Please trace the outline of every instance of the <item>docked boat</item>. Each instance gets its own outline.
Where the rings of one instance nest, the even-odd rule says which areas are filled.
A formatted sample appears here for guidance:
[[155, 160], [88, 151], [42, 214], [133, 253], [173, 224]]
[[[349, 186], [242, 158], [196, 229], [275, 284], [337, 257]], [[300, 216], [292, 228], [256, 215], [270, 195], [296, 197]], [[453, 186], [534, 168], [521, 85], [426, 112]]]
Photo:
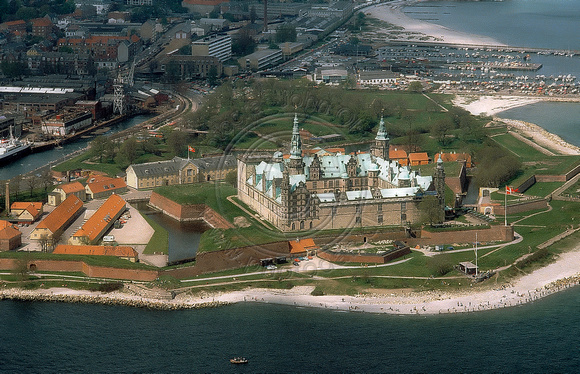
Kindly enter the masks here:
[[12, 128], [10, 128], [10, 138], [0, 140], [0, 163], [5, 163], [9, 159], [17, 157], [26, 153], [30, 151], [31, 145], [30, 143], [22, 141], [12, 135]]
[[247, 364], [249, 360], [243, 357], [235, 357], [229, 360], [233, 364]]

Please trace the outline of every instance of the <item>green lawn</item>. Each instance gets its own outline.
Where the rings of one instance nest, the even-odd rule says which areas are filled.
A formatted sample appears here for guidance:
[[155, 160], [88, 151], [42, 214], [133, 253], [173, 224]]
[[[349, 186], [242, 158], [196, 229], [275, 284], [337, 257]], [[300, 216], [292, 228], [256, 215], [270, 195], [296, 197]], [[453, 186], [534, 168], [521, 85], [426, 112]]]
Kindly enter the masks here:
[[135, 263], [112, 256], [94, 256], [72, 255], [65, 255], [36, 252], [22, 252], [9, 251], [5, 252], [0, 252], [0, 258], [6, 258], [27, 259], [28, 261], [41, 260], [79, 261], [83, 261], [89, 265], [97, 266], [136, 269], [157, 269], [153, 267], [142, 263]]
[[145, 215], [142, 214], [143, 217], [155, 231], [149, 242], [144, 250], [144, 254], [155, 254], [157, 253], [168, 254], [169, 235], [167, 230], [157, 223]]
[[533, 147], [521, 141], [510, 134], [496, 135], [492, 139], [503, 146], [510, 151], [515, 154], [523, 160], [529, 161], [546, 159], [546, 155], [545, 155]]
[[562, 186], [563, 182], [537, 182], [524, 192], [526, 195], [544, 197], [550, 195], [553, 191]]

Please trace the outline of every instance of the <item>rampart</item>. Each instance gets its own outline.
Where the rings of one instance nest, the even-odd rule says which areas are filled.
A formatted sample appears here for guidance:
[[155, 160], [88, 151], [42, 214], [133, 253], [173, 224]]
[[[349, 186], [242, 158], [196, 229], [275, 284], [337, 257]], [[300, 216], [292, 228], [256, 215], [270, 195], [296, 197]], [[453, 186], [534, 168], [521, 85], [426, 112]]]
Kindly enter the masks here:
[[[138, 269], [128, 269], [122, 268], [104, 267], [89, 265], [82, 261], [50, 260], [35, 260], [34, 258], [26, 260], [26, 266], [29, 271], [36, 271], [40, 272], [44, 271], [65, 272], [81, 272], [90, 277], [112, 279], [144, 281], [152, 281], [158, 278], [158, 271], [154, 270]], [[22, 265], [22, 261], [15, 259], [0, 259], [0, 269], [5, 270], [18, 270]]]
[[412, 252], [408, 246], [382, 255], [378, 254], [353, 254], [341, 252], [327, 251], [318, 251], [317, 256], [328, 261], [335, 262], [364, 263], [383, 264], [410, 253]]
[[448, 230], [433, 232], [422, 229], [421, 232], [420, 238], [409, 238], [404, 242], [411, 246], [420, 245], [433, 245], [449, 243], [472, 243], [476, 241], [476, 237], [478, 242], [491, 242], [495, 241], [508, 242], [514, 240], [514, 231], [513, 226], [507, 226], [499, 225], [489, 227], [491, 228], [473, 230], [453, 231], [446, 231]]
[[179, 204], [155, 192], [152, 192], [150, 200], [150, 204], [154, 207], [160, 210], [165, 214], [179, 221], [189, 221], [202, 220], [204, 221], [214, 228], [228, 229], [235, 227], [213, 209], [204, 204]]

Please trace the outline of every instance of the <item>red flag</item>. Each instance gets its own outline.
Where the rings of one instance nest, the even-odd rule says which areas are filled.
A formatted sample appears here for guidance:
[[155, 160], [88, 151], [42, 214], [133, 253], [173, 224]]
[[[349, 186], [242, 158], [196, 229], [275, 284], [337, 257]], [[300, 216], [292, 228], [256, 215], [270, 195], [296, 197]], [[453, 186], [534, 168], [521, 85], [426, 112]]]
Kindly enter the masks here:
[[515, 190], [513, 189], [514, 188], [506, 185], [506, 194], [509, 195], [515, 192]]
[[188, 151], [191, 152], [195, 152], [195, 149], [191, 146], [188, 145]]

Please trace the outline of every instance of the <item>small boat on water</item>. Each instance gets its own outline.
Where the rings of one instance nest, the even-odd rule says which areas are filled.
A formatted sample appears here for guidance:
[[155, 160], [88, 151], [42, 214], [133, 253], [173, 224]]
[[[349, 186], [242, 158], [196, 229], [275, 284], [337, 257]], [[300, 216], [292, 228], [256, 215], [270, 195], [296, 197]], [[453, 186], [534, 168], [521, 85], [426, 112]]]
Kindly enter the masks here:
[[246, 364], [248, 363], [248, 359], [243, 357], [235, 357], [229, 360], [233, 364]]

